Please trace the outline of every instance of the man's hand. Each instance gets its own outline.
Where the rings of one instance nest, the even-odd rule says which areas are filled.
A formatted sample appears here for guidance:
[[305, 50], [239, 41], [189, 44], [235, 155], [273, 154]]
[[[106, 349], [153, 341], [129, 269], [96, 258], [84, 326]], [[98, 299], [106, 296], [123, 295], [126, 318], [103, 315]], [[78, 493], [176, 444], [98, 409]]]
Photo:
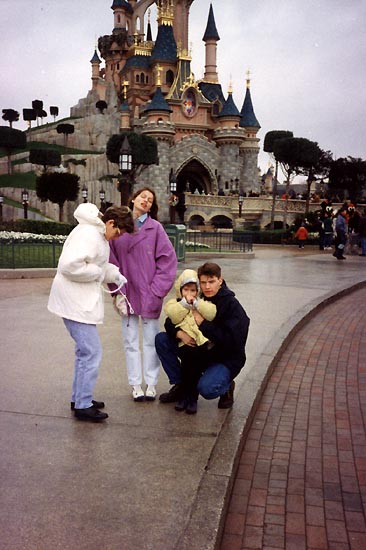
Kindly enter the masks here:
[[192, 313], [197, 325], [200, 326], [204, 319], [204, 317], [197, 311], [199, 310], [194, 309], [193, 308]]
[[178, 330], [176, 334], [176, 337], [183, 342], [183, 344], [187, 345], [191, 347], [195, 347], [196, 345], [196, 343], [194, 339], [188, 334], [184, 331], [182, 330]]

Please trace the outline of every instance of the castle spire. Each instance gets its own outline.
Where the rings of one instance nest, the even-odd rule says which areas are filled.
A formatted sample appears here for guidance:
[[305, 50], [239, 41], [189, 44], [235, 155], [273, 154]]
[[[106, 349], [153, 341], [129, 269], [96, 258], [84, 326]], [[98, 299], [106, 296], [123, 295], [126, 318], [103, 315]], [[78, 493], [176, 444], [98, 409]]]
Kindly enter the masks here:
[[241, 117], [240, 124], [241, 127], [248, 127], [260, 129], [260, 125], [255, 115], [252, 102], [250, 90], [250, 71], [247, 71], [246, 86], [246, 93], [242, 109], [240, 113]]
[[206, 51], [205, 52], [206, 54], [205, 71], [203, 79], [205, 82], [218, 83], [217, 62], [217, 43], [220, 38], [217, 31], [215, 21], [212, 4], [210, 4], [210, 8], [206, 30], [202, 40], [205, 42]]

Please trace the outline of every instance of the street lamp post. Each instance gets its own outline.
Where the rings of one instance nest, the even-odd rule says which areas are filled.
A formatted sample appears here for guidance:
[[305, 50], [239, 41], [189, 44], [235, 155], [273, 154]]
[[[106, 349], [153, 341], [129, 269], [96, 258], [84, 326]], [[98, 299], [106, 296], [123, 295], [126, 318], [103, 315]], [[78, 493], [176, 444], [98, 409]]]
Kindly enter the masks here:
[[24, 219], [27, 219], [28, 217], [28, 208], [29, 194], [27, 190], [23, 188], [22, 193], [22, 200], [24, 212]]
[[88, 190], [85, 183], [84, 184], [82, 188], [82, 194], [83, 202], [86, 203], [88, 202]]
[[99, 192], [99, 196], [101, 204], [100, 208], [101, 212], [105, 213], [104, 212], [105, 206], [104, 200], [105, 202], [105, 192], [103, 188], [104, 187], [102, 187]]
[[121, 147], [119, 155], [119, 172], [121, 173], [121, 177], [119, 179], [119, 190], [121, 194], [121, 205], [128, 205], [128, 201], [130, 192], [130, 182], [132, 167], [132, 152], [130, 144], [126, 135], [123, 141]]
[[239, 218], [243, 217], [242, 216], [242, 208], [244, 200], [244, 196], [241, 194], [238, 195], [239, 212]]
[[4, 221], [3, 220], [3, 206], [4, 198], [2, 194], [0, 194], [0, 222]]
[[170, 194], [169, 204], [170, 216], [170, 223], [173, 224], [175, 223], [175, 209], [178, 202], [178, 199], [176, 195], [177, 189], [177, 184], [175, 172], [172, 172], [172, 173], [169, 180]]

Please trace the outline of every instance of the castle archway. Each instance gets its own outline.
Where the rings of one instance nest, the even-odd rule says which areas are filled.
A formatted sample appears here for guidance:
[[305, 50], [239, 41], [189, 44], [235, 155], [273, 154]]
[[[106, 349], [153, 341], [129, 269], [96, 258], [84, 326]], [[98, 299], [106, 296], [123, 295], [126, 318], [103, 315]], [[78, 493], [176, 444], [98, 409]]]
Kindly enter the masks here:
[[178, 193], [191, 192], [189, 193], [209, 194], [213, 192], [211, 178], [207, 169], [197, 159], [193, 159], [181, 168], [177, 175], [177, 189]]
[[187, 192], [194, 194], [207, 195], [212, 193], [212, 180], [208, 169], [200, 162], [196, 159], [192, 159], [184, 165], [181, 168], [177, 173], [177, 194], [179, 201], [176, 209], [180, 222], [184, 222], [184, 214], [186, 209], [185, 204], [185, 197], [184, 193]]

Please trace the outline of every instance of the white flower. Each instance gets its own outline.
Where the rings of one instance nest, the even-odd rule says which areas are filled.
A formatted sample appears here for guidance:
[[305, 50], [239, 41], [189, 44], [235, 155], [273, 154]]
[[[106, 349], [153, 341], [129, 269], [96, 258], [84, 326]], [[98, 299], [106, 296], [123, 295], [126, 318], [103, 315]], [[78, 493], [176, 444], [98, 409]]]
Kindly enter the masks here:
[[62, 244], [66, 241], [67, 236], [63, 235], [51, 235], [35, 234], [23, 232], [5, 231], [0, 231], [0, 242], [5, 244], [16, 241], [17, 242], [39, 242], [48, 243], [56, 242]]

